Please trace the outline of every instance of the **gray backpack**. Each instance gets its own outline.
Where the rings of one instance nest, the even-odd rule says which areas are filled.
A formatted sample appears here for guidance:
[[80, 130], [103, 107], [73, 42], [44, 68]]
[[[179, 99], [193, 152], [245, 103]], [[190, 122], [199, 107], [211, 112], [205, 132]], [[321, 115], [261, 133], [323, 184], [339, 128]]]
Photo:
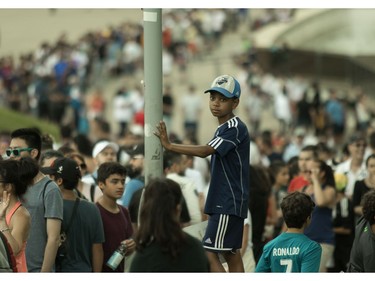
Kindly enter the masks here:
[[0, 272], [17, 272], [16, 261], [11, 248], [10, 244], [9, 244], [7, 239], [4, 234], [0, 231]]

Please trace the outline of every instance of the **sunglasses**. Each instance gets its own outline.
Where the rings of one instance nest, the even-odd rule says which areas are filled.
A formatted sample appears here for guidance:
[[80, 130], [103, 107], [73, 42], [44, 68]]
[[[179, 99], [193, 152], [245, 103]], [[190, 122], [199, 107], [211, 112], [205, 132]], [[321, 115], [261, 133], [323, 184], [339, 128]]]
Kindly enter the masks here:
[[26, 151], [30, 151], [34, 149], [35, 148], [17, 148], [13, 149], [8, 149], [6, 150], [6, 154], [9, 158], [13, 152], [13, 155], [17, 157], [20, 156], [21, 152]]

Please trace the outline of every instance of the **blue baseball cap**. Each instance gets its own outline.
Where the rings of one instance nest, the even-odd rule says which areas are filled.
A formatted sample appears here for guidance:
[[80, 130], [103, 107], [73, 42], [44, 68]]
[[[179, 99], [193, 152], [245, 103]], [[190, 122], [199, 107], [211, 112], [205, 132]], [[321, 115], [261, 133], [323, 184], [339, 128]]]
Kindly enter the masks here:
[[226, 97], [229, 98], [239, 98], [241, 94], [241, 88], [239, 82], [233, 77], [229, 75], [222, 75], [218, 77], [212, 82], [211, 88], [205, 91], [204, 93], [215, 91], [220, 93]]

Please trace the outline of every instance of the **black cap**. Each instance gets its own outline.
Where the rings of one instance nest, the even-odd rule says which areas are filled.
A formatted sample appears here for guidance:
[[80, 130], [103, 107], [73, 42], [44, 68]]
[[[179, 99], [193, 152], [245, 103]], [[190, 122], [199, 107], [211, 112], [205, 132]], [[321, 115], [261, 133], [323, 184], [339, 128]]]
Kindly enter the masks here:
[[129, 150], [128, 152], [131, 157], [139, 156], [140, 155], [144, 156], [145, 151], [144, 150], [144, 144], [139, 144], [135, 146], [134, 145], [133, 149]]
[[79, 167], [77, 163], [77, 162], [72, 159], [63, 157], [62, 157], [55, 159], [52, 163], [50, 167], [45, 167], [41, 168], [41, 171], [45, 174], [51, 175], [55, 175], [58, 174], [64, 181], [64, 179], [71, 180], [80, 179], [81, 175]]

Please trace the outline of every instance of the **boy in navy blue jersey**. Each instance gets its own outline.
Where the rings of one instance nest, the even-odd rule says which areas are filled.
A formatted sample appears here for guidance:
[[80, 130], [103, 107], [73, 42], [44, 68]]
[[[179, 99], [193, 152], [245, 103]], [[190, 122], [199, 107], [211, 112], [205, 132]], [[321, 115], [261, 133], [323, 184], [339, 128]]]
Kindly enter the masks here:
[[203, 244], [209, 258], [212, 272], [225, 272], [218, 255], [221, 254], [227, 263], [230, 272], [245, 272], [240, 252], [243, 230], [244, 219], [247, 217], [249, 188], [249, 153], [250, 139], [247, 127], [233, 112], [238, 106], [241, 90], [240, 85], [234, 77], [227, 75], [221, 75], [214, 80], [210, 88], [204, 92], [210, 94], [209, 105], [212, 115], [218, 119], [219, 126], [216, 131], [213, 138], [205, 145], [189, 145], [170, 143], [165, 124], [162, 120], [157, 127], [155, 134], [160, 140], [163, 147], [168, 150], [183, 154], [196, 156], [204, 158], [211, 155], [211, 178], [205, 206], [205, 212], [209, 217], [207, 228], [203, 240]]

